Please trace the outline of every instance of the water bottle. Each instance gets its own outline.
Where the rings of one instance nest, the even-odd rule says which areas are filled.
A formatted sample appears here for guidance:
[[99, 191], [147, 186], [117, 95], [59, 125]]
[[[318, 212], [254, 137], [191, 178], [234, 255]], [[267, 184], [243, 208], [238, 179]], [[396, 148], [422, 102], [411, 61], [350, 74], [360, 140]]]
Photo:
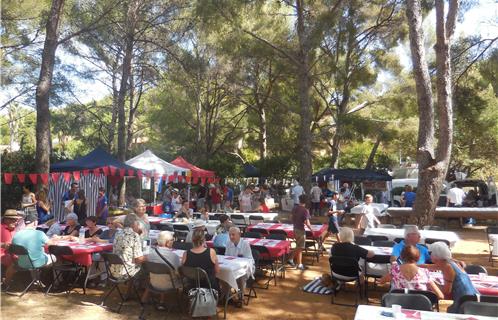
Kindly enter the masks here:
[[81, 227], [79, 234], [79, 243], [84, 243], [85, 241], [85, 230], [82, 228]]
[[148, 240], [144, 240], [143, 243], [143, 254], [145, 255], [149, 255], [150, 251], [150, 241]]

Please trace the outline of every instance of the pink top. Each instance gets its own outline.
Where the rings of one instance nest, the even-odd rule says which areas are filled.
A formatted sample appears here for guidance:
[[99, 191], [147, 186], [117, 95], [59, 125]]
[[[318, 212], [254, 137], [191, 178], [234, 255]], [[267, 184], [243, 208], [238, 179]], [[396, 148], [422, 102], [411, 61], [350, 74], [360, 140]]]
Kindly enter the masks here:
[[429, 271], [424, 268], [418, 268], [418, 272], [412, 279], [408, 279], [404, 277], [404, 276], [401, 272], [399, 264], [394, 264], [391, 269], [391, 281], [395, 289], [423, 290], [426, 291], [428, 290], [427, 285], [430, 280], [429, 275]]

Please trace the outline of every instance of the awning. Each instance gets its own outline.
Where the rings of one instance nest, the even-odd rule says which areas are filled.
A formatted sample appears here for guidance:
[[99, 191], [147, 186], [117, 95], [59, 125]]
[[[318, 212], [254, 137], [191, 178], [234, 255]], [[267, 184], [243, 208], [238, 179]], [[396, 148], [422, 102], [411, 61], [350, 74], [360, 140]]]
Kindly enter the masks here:
[[192, 177], [211, 178], [215, 178], [215, 172], [213, 171], [202, 169], [190, 163], [183, 158], [183, 157], [180, 156], [170, 162], [173, 164], [177, 166], [190, 169], [192, 173]]
[[146, 151], [139, 155], [133, 158], [126, 161], [125, 163], [139, 169], [148, 171], [152, 171], [161, 175], [173, 175], [175, 172], [179, 174], [187, 174], [190, 170], [190, 169], [172, 164], [158, 157], [150, 150], [146, 150]]

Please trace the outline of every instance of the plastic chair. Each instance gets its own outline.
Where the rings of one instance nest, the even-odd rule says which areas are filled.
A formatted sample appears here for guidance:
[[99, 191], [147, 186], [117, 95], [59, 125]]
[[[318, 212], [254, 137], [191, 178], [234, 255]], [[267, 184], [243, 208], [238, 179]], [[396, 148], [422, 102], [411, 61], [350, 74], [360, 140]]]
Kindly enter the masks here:
[[421, 294], [425, 296], [431, 301], [433, 308], [435, 307], [437, 312], [439, 312], [439, 299], [435, 293], [431, 291], [416, 290], [402, 289], [393, 289], [389, 292], [391, 293], [410, 294]]
[[[22, 292], [19, 296], [20, 299], [34, 284], [40, 288], [45, 288], [41, 280], [41, 269], [45, 266], [39, 267], [35, 267], [33, 261], [29, 255], [28, 250], [23, 246], [14, 244], [10, 244], [8, 251], [12, 255], [23, 256], [27, 256], [30, 266], [27, 268], [22, 267], [18, 264], [18, 260], [16, 263], [19, 270], [29, 271], [31, 276], [32, 281], [28, 285]], [[12, 280], [4, 291], [10, 294], [8, 291], [12, 283]]]
[[484, 267], [480, 265], [476, 265], [470, 264], [472, 265], [467, 265], [465, 268], [465, 272], [468, 274], [477, 274], [484, 273], [488, 276], [488, 272], [485, 267]]
[[449, 248], [450, 246], [450, 242], [448, 240], [444, 239], [427, 238], [426, 238], [424, 242], [427, 245], [437, 242], [444, 242]]
[[[212, 288], [212, 285], [208, 275], [205, 270], [197, 267], [197, 268], [185, 266], [181, 266], [179, 270], [180, 274], [182, 277], [182, 281], [184, 294], [188, 294], [188, 290], [195, 288], [200, 289], [198, 288], [204, 287], [210, 290], [213, 294], [216, 299], [216, 302], [218, 302], [218, 295], [215, 289]], [[226, 317], [226, 310], [229, 299], [227, 298], [224, 311], [225, 313], [225, 319]], [[189, 283], [185, 284], [184, 279], [187, 279]], [[218, 320], [218, 314], [216, 311], [216, 317]], [[193, 286], [191, 285], [193, 282]]]
[[395, 244], [397, 244], [393, 241], [389, 240], [377, 240], [379, 241], [374, 241], [372, 242], [372, 246], [379, 247], [394, 247]]
[[255, 263], [256, 269], [263, 270], [269, 270], [270, 274], [267, 281], [264, 285], [263, 289], [268, 289], [270, 283], [273, 278], [274, 282], [274, 285], [277, 286], [277, 271], [275, 263], [275, 259], [271, 257], [269, 250], [265, 246], [253, 245], [252, 244], [251, 249], [258, 252], [258, 262], [256, 265]]
[[264, 217], [259, 215], [250, 215], [249, 218], [249, 224], [252, 225], [253, 225], [264, 222]]
[[381, 305], [384, 307], [391, 307], [395, 304], [399, 305], [403, 308], [415, 310], [426, 311], [432, 311], [432, 304], [430, 300], [426, 296], [421, 294], [387, 293], [382, 296], [382, 300]]
[[493, 267], [494, 267], [494, 261], [498, 256], [493, 254], [493, 246], [494, 244], [493, 239], [492, 239], [488, 236], [492, 234], [494, 235], [498, 234], [498, 226], [488, 226], [486, 230], [488, 243], [489, 251], [489, 262], [491, 262]]
[[[53, 281], [52, 282], [45, 293], [47, 296], [53, 287], [59, 280], [63, 280], [62, 276], [65, 274], [70, 274], [72, 273], [76, 275], [71, 283], [65, 292], [69, 294], [83, 274], [85, 269], [71, 261], [64, 258], [64, 256], [72, 256], [74, 251], [68, 246], [60, 246], [52, 245], [48, 247], [48, 252], [53, 256], [57, 257], [56, 261], [52, 260]], [[86, 294], [86, 289], [83, 285], [83, 293]], [[51, 255], [49, 259], [53, 259]]]
[[175, 237], [177, 241], [185, 241], [187, 236], [190, 231], [189, 227], [187, 225], [177, 224], [173, 224], [174, 234], [175, 232]]
[[381, 241], [388, 240], [390, 239], [386, 236], [376, 235], [367, 235], [366, 237], [372, 241], [372, 242], [375, 241]]
[[244, 237], [247, 238], [255, 238], [260, 239], [264, 237], [260, 234], [262, 233], [250, 231], [246, 231], [244, 234]]
[[366, 245], [371, 246], [372, 244], [371, 238], [370, 240], [369, 238], [362, 236], [354, 236], [354, 243], [357, 245]]
[[[134, 283], [135, 277], [136, 275], [131, 276], [123, 261], [119, 255], [112, 253], [102, 252], [101, 256], [104, 260], [107, 273], [107, 281], [111, 283], [112, 286], [102, 299], [101, 304], [103, 306], [108, 296], [115, 290], [117, 290], [121, 299], [119, 306], [116, 312], [119, 313], [123, 304], [126, 300], [119, 287], [120, 284], [124, 284], [133, 281], [131, 286], [138, 299], [139, 303], [143, 307], [140, 296], [138, 292], [137, 288]], [[125, 271], [125, 275], [121, 278], [115, 277], [112, 273], [110, 267], [114, 265], [120, 265]]]
[[[362, 297], [362, 291], [360, 277], [360, 270], [358, 262], [355, 258], [350, 257], [338, 256], [331, 256], [329, 259], [329, 263], [331, 271], [331, 277], [335, 283], [344, 282], [355, 282], [356, 290], [355, 305], [347, 304], [340, 304], [335, 302], [335, 297], [338, 291], [335, 285], [333, 287], [333, 293], [331, 299], [331, 303], [346, 306], [357, 306], [359, 301]], [[352, 274], [345, 275], [341, 274], [341, 270], [345, 270], [345, 269], [349, 270]]]
[[483, 316], [493, 317], [497, 317], [498, 313], [498, 303], [483, 302], [467, 301], [469, 302], [465, 302], [462, 306], [464, 315], [465, 314], [469, 314]]
[[174, 241], [172, 247], [174, 248], [172, 249], [185, 250], [189, 250], [193, 248], [193, 244], [191, 243], [176, 241]]

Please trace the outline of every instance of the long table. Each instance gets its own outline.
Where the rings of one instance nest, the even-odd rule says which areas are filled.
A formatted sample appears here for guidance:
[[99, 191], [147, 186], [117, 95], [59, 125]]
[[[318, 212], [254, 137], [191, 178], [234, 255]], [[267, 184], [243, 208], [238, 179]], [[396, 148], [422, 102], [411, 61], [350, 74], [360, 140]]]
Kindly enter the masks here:
[[[240, 215], [244, 216], [244, 218], [247, 224], [250, 224], [249, 217], [252, 216], [262, 216], [264, 221], [274, 221], [274, 220], [278, 215], [278, 213], [274, 213], [272, 212], [268, 213], [254, 212], [235, 212], [233, 213], [224, 213], [230, 217], [233, 215]], [[209, 213], [210, 217], [220, 213]]]
[[[271, 258], [278, 258], [289, 253], [291, 248], [290, 241], [284, 240], [267, 239], [247, 238], [241, 238], [247, 241], [252, 246], [263, 246], [267, 248], [269, 252]], [[214, 241], [206, 241], [207, 246], [213, 248], [214, 246]]]
[[[112, 251], [113, 247], [112, 243], [103, 243], [87, 242], [81, 243], [74, 241], [61, 240], [53, 245], [62, 246], [66, 246], [70, 247], [73, 252], [73, 256], [65, 256], [64, 258], [77, 263], [88, 267], [92, 265], [92, 254], [104, 251]], [[46, 250], [48, 250], [48, 246], [46, 246]]]
[[[460, 239], [458, 235], [454, 232], [450, 231], [423, 230], [420, 230], [421, 240], [425, 242], [425, 239], [429, 238], [434, 239], [442, 239], [450, 241], [450, 247], [453, 247]], [[393, 240], [396, 238], [404, 238], [404, 229], [399, 229], [377, 228], [370, 228], [366, 229], [364, 235], [377, 235], [386, 236], [389, 240]]]
[[[286, 232], [288, 238], [294, 238], [294, 229], [292, 224], [270, 223], [266, 222], [248, 226], [248, 230], [250, 231], [255, 228], [267, 230], [268, 232], [271, 230], [282, 230]], [[322, 234], [326, 232], [327, 228], [327, 225], [321, 224], [311, 225], [312, 229], [313, 237], [319, 239]]]
[[[374, 210], [374, 214], [377, 216], [382, 216], [387, 215], [386, 209], [388, 208], [388, 205], [383, 203], [372, 203], [371, 206], [372, 206]], [[361, 204], [351, 208], [351, 209], [349, 214], [353, 214], [355, 215], [362, 214], [365, 204]]]
[[[447, 219], [452, 218], [470, 218], [470, 217], [478, 219], [498, 219], [498, 207], [437, 207], [435, 211], [435, 218], [443, 218]], [[400, 217], [402, 218], [407, 217], [413, 214], [412, 208], [406, 207], [390, 207], [386, 209], [390, 216], [395, 217]]]
[[[446, 313], [423, 311], [419, 311], [406, 309], [402, 309], [402, 313], [405, 315], [405, 319], [410, 320], [447, 320], [489, 320], [493, 319], [496, 320], [496, 317], [491, 317], [472, 315]], [[384, 307], [369, 305], [359, 305], [356, 311], [354, 320], [392, 320], [395, 318], [382, 315], [381, 312], [392, 312], [392, 308], [388, 308]]]
[[[194, 222], [189, 220], [188, 222], [181, 221], [175, 221], [171, 218], [169, 218], [153, 217], [149, 216], [148, 219], [150, 224], [160, 224], [165, 225], [163, 224], [169, 225], [172, 227], [175, 225], [184, 225], [188, 226], [190, 230], [193, 228]], [[218, 220], [211, 220], [206, 223], [206, 230], [207, 228], [209, 234], [215, 234], [216, 228], [220, 223]]]

